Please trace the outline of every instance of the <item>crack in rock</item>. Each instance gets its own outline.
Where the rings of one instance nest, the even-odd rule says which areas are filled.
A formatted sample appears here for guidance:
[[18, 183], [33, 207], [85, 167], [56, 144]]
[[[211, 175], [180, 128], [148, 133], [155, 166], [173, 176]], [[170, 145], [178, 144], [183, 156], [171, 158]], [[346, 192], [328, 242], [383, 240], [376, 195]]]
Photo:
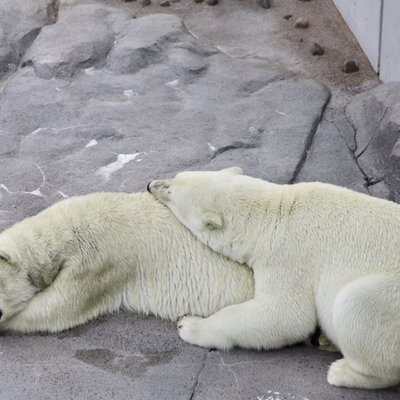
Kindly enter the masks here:
[[307, 159], [314, 137], [318, 130], [326, 108], [329, 102], [330, 98], [330, 93], [323, 105], [320, 113], [314, 120], [305, 144], [303, 153], [298, 163], [295, 168], [293, 175], [289, 182], [290, 184], [294, 184], [301, 171]]
[[49, 23], [49, 25], [56, 23], [58, 19], [58, 15], [60, 6], [60, 0], [52, 0], [49, 4], [47, 8], [47, 15]]
[[189, 400], [193, 400], [202, 374], [203, 374], [208, 358], [210, 354], [213, 350], [210, 350], [204, 355], [201, 368], [196, 378], [195, 379], [191, 392]]

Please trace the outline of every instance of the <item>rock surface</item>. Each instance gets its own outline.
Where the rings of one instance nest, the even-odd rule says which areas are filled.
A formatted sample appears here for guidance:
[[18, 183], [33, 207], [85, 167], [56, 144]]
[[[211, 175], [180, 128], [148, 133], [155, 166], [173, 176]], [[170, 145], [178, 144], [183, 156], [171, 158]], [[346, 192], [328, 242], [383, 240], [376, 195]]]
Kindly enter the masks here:
[[[280, 47], [279, 24], [289, 24], [287, 35], [294, 34], [292, 23], [284, 20], [283, 15], [299, 16], [299, 8], [312, 23], [304, 33], [305, 51], [310, 59], [309, 45], [314, 43], [318, 20], [312, 19], [308, 6], [323, 20], [322, 10], [330, 6], [315, 0], [311, 3], [276, 1], [267, 13], [255, 2], [220, 2], [216, 8], [192, 2], [195, 11], [182, 19], [170, 14], [151, 14], [160, 4], [155, 2], [144, 8], [137, 2], [61, 0], [3, 0], [0, 5], [0, 158], [0, 230], [64, 198], [94, 191], [143, 191], [151, 178], [172, 176], [183, 169], [206, 169], [240, 165], [251, 175], [282, 183], [319, 180], [338, 184], [386, 198], [400, 199], [399, 88], [397, 84], [381, 85], [369, 91], [368, 63], [360, 56], [365, 79], [359, 74], [344, 77], [339, 87], [332, 84], [338, 76], [331, 71], [325, 74], [328, 88], [310, 77], [316, 67], [305, 68], [308, 73], [298, 72], [299, 55], [292, 48]], [[1, 339], [0, 398], [21, 400], [64, 399], [152, 399], [325, 400], [341, 398], [362, 400], [399, 399], [399, 388], [376, 392], [331, 388], [326, 381], [327, 365], [340, 356], [299, 346], [274, 352], [254, 352], [237, 350], [227, 353], [206, 350], [184, 344], [178, 339], [175, 324], [121, 312], [58, 335], [2, 335]], [[161, 10], [170, 12], [187, 7], [181, 1]], [[132, 20], [132, 11], [140, 16], [139, 9], [151, 13]], [[317, 62], [329, 63], [328, 53]], [[325, 26], [328, 34], [336, 22]]]
[[373, 89], [357, 96], [350, 102], [346, 109], [346, 113], [354, 129], [355, 148], [354, 153], [358, 163], [366, 178], [368, 185], [380, 184], [388, 198], [394, 198], [397, 202], [400, 201], [400, 183], [399, 154], [400, 142], [400, 83], [388, 83], [380, 85]]

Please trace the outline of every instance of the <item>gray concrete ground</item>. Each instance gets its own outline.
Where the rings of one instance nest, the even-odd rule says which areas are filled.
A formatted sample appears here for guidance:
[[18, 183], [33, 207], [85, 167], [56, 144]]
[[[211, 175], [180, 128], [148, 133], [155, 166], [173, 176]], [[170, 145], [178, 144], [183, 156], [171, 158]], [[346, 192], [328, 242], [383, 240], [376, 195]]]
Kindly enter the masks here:
[[[184, 0], [166, 7], [114, 0], [3, 0], [0, 5], [0, 230], [66, 197], [96, 191], [143, 191], [149, 179], [170, 176], [183, 169], [205, 169], [239, 165], [252, 175], [282, 183], [315, 180], [330, 182], [389, 199], [400, 201], [400, 84], [381, 84], [329, 0], [275, 0], [267, 11], [252, 0], [223, 0], [215, 7]], [[3, 334], [0, 338], [0, 399], [124, 399], [209, 400], [213, 399], [264, 400], [399, 399], [400, 390], [366, 391], [333, 388], [326, 381], [327, 366], [341, 355], [299, 346], [272, 352], [235, 350], [228, 353], [197, 348], [181, 342], [172, 323], [122, 312], [58, 335], [27, 335]], [[348, 58], [359, 62], [360, 72], [345, 75], [340, 68]], [[293, 22], [299, 17], [309, 18], [308, 29], [296, 29]], [[314, 41], [326, 49], [323, 56], [311, 56]]]

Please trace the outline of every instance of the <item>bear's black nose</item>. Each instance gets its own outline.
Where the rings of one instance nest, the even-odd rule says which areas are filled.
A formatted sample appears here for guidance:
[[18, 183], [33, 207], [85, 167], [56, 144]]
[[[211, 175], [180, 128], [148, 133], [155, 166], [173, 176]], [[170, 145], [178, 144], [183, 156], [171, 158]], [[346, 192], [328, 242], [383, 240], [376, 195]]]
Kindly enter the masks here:
[[150, 181], [147, 186], [147, 190], [150, 194], [151, 193], [150, 186], [150, 184], [153, 182], [151, 181]]

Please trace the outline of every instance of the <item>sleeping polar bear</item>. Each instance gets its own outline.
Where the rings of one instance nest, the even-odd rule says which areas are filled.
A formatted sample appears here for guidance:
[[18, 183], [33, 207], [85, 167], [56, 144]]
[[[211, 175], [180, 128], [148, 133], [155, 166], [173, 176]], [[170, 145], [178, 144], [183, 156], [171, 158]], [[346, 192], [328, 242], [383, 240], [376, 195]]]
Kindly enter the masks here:
[[208, 316], [227, 305], [245, 301], [253, 296], [254, 290], [253, 274], [251, 270], [211, 251], [197, 240], [180, 224], [166, 207], [160, 204], [150, 194], [98, 193], [62, 201], [34, 216], [14, 225], [0, 234], [0, 328], [24, 332], [45, 331], [54, 332], [73, 327], [103, 314], [125, 309], [147, 314], [151, 313], [166, 320], [174, 320], [185, 314]]
[[345, 356], [331, 365], [328, 374], [328, 383], [338, 386], [366, 388], [382, 388], [398, 384], [400, 380], [400, 206], [391, 202], [374, 198], [342, 188], [322, 183], [301, 183], [293, 185], [277, 185], [243, 175], [238, 167], [217, 172], [184, 172], [169, 180], [154, 181], [149, 184], [149, 190], [175, 213], [178, 219], [185, 225], [205, 244], [235, 261], [248, 264], [254, 271], [255, 283], [255, 295], [253, 299], [238, 305], [228, 306], [208, 318], [186, 317], [179, 322], [180, 337], [191, 344], [226, 349], [236, 346], [260, 349], [274, 349], [303, 340], [314, 330], [317, 323]]

